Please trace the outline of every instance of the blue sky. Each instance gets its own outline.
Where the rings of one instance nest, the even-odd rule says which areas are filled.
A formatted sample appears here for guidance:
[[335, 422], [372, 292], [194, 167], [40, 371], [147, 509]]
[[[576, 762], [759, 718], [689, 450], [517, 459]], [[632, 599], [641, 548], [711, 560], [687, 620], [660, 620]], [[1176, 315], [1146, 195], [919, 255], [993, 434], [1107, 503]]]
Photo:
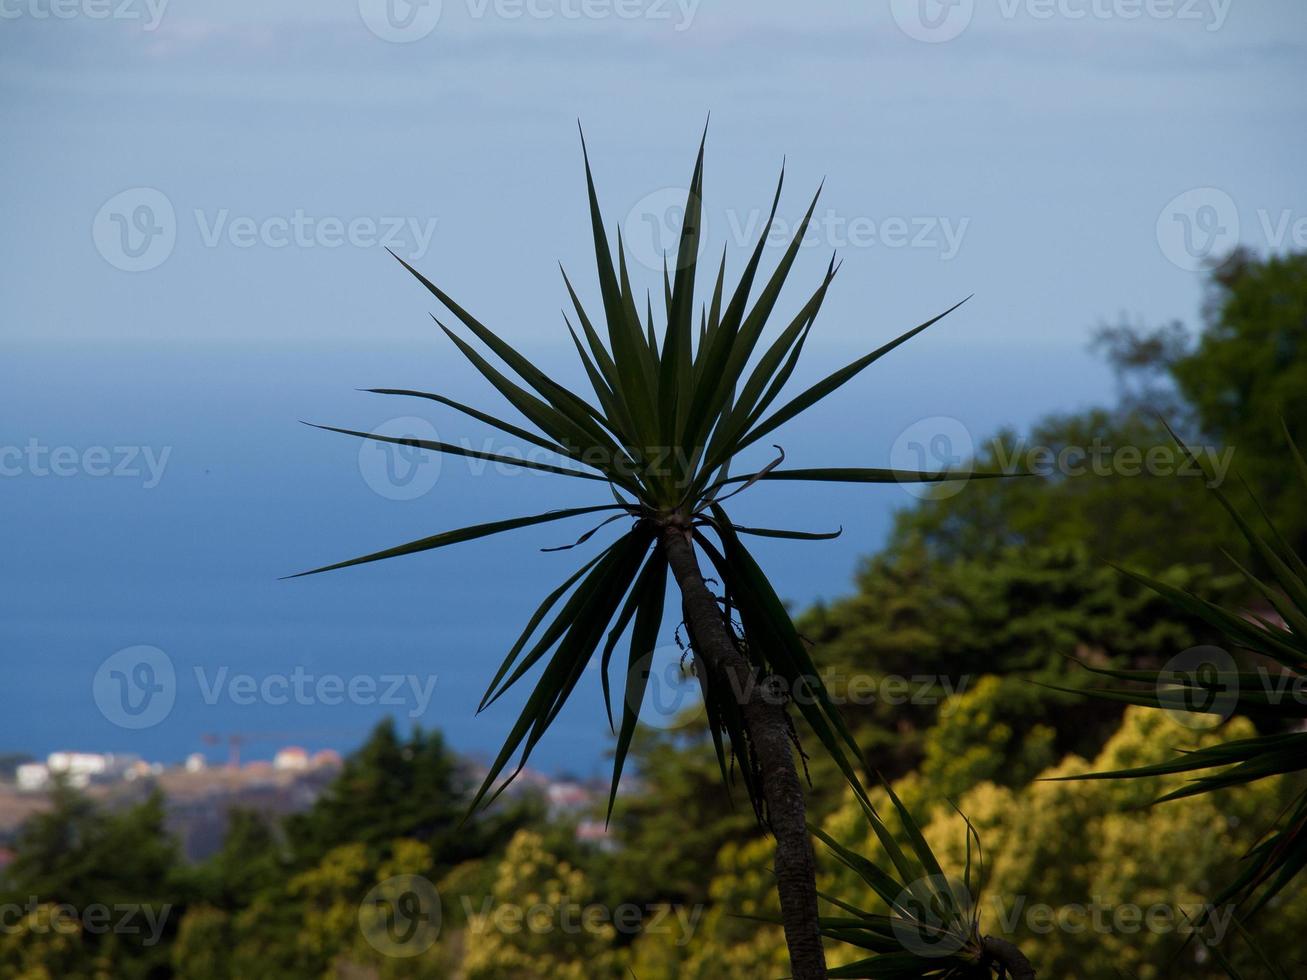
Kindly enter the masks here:
[[[786, 160], [782, 221], [792, 224], [823, 177], [826, 183], [798, 276], [814, 281], [833, 250], [845, 261], [809, 347], [808, 379], [973, 293], [973, 301], [784, 437], [793, 461], [886, 464], [897, 436], [923, 417], [957, 418], [977, 439], [997, 426], [1111, 397], [1111, 378], [1083, 350], [1089, 327], [1122, 315], [1148, 322], [1197, 318], [1203, 254], [1240, 242], [1262, 251], [1306, 246], [1307, 6], [1267, 0], [1023, 0], [805, 4], [711, 0], [451, 0], [419, 7], [362, 0], [262, 3], [233, 0], [0, 0], [0, 129], [4, 134], [0, 446], [172, 448], [160, 482], [21, 474], [0, 480], [10, 531], [1, 584], [8, 596], [3, 648], [26, 671], [5, 712], [7, 743], [41, 753], [68, 743], [181, 753], [214, 729], [339, 730], [345, 748], [382, 710], [218, 709], [192, 699], [152, 730], [127, 733], [96, 713], [90, 679], [109, 654], [137, 643], [161, 646], [184, 673], [199, 663], [283, 673], [309, 662], [348, 674], [361, 660], [406, 673], [434, 658], [442, 679], [425, 722], [450, 727], [460, 747], [493, 748], [507, 716], [468, 724], [465, 707], [561, 566], [530, 548], [559, 543], [560, 534], [528, 534], [520, 542], [287, 586], [275, 576], [447, 527], [565, 501], [565, 491], [534, 479], [472, 478], [447, 461], [431, 493], [405, 501], [374, 492], [355, 445], [298, 427], [299, 417], [367, 428], [419, 411], [354, 393], [362, 385], [437, 387], [473, 399], [480, 390], [426, 317], [433, 305], [380, 248], [387, 241], [539, 361], [566, 375], [559, 260], [594, 298], [576, 120], [584, 124], [608, 225], [627, 234], [636, 276], [651, 284], [704, 119], [711, 112], [705, 189], [709, 249], [727, 248], [732, 271]], [[800, 603], [842, 592], [859, 558], [879, 545], [893, 509], [912, 502], [899, 488], [744, 501], [742, 518], [782, 518], [811, 503], [847, 534], [819, 552], [766, 548], [782, 592]], [[541, 753], [553, 765], [597, 758], [605, 743], [594, 716], [597, 681]], [[433, 414], [444, 434], [482, 434]]]

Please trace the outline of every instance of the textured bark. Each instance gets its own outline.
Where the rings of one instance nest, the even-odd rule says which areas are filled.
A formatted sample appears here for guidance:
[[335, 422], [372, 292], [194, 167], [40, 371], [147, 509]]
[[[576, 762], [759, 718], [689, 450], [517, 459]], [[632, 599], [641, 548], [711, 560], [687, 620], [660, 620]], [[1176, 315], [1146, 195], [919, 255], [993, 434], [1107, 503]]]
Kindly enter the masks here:
[[1017, 946], [1005, 940], [990, 936], [983, 939], [983, 950], [989, 960], [1002, 966], [1006, 975], [1015, 980], [1035, 980], [1036, 974], [1031, 964]]
[[738, 650], [714, 596], [708, 591], [690, 538], [682, 528], [668, 527], [663, 534], [664, 551], [682, 595], [687, 626], [693, 639], [696, 655], [703, 658], [713, 673], [727, 678], [735, 692], [749, 692], [741, 712], [759, 764], [768, 825], [776, 841], [775, 872], [784, 928], [794, 980], [817, 980], [828, 977], [819, 929], [814, 856], [807, 828], [804, 792], [797, 772], [786, 707], [763, 697], [762, 685], [755, 683], [749, 663]]

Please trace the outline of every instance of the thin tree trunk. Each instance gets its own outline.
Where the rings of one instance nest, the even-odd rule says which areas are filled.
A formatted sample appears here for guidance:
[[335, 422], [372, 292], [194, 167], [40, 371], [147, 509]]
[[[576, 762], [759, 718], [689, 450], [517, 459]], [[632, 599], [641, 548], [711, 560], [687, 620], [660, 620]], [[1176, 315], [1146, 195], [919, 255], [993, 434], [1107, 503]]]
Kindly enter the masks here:
[[706, 586], [691, 539], [684, 528], [668, 527], [663, 534], [664, 551], [682, 595], [687, 626], [693, 639], [696, 655], [702, 657], [713, 673], [728, 679], [734, 691], [749, 693], [741, 711], [760, 769], [767, 821], [776, 841], [775, 872], [785, 934], [794, 980], [822, 980], [828, 976], [819, 929], [814, 857], [806, 823], [805, 795], [796, 768], [786, 708], [763, 697], [762, 685], [755, 683], [749, 663], [739, 651], [728, 629], [716, 600]]

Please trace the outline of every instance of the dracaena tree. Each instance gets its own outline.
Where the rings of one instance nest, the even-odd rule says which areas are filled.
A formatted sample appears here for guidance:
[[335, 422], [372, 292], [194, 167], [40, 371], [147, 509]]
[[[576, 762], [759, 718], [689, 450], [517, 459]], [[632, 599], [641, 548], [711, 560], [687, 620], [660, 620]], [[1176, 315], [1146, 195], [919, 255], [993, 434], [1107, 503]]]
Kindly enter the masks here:
[[479, 707], [485, 708], [539, 666], [533, 689], [472, 805], [492, 800], [520, 770], [563, 706], [592, 658], [599, 656], [608, 715], [610, 659], [629, 632], [626, 695], [616, 741], [609, 812], [636, 725], [648, 674], [639, 667], [654, 648], [662, 625], [669, 571], [679, 590], [683, 616], [723, 779], [738, 778], [759, 817], [776, 839], [775, 870], [786, 938], [796, 978], [825, 976], [813, 867], [791, 706], [856, 787], [858, 748], [832, 703], [778, 595], [742, 539], [749, 535], [811, 540], [835, 535], [735, 525], [724, 505], [730, 495], [775, 480], [862, 483], [944, 479], [954, 476], [863, 467], [784, 469], [782, 452], [757, 471], [731, 474], [740, 455], [946, 314], [933, 317], [786, 400], [781, 398], [837, 270], [834, 258], [796, 316], [769, 332], [779, 294], [791, 271], [817, 201], [815, 197], [771, 274], [759, 275], [766, 238], [779, 201], [783, 172], [764, 228], [733, 288], [727, 288], [725, 253], [696, 318], [704, 158], [702, 140], [690, 182], [674, 267], [664, 271], [664, 321], [656, 327], [651, 300], [636, 301], [619, 233], [614, 261], [582, 141], [602, 311], [592, 317], [563, 273], [576, 321], [564, 317], [594, 397], [574, 392], [537, 367], [421, 272], [399, 259], [471, 337], [435, 320], [471, 364], [532, 428], [520, 426], [434, 392], [374, 388], [378, 393], [429, 399], [554, 455], [555, 461], [540, 461], [443, 443], [320, 426], [350, 436], [520, 466], [595, 486], [601, 502], [451, 530], [301, 574], [310, 574], [431, 550], [532, 525], [598, 514], [622, 532], [544, 598], [495, 674]]

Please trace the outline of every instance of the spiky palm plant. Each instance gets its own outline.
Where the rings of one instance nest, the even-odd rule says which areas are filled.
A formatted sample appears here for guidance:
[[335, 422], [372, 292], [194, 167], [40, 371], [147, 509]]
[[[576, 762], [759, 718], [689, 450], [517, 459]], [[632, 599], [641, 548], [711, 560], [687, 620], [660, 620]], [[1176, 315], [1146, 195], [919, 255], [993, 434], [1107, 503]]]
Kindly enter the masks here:
[[[538, 431], [531, 431], [436, 393], [379, 388], [379, 392], [434, 400], [555, 455], [557, 462], [532, 461], [448, 444], [321, 426], [353, 436], [533, 469], [604, 486], [608, 501], [448, 531], [322, 568], [318, 572], [421, 552], [518, 528], [589, 515], [607, 515], [604, 524], [626, 520], [621, 534], [544, 598], [495, 674], [480, 707], [485, 708], [543, 661], [540, 677], [472, 804], [493, 799], [525, 763], [595, 655], [600, 655], [606, 700], [610, 659], [629, 628], [628, 692], [616, 742], [609, 814], [637, 720], [647, 675], [637, 667], [655, 646], [663, 618], [668, 570], [677, 584], [706, 712], [724, 780], [731, 752], [749, 799], [777, 841], [775, 872], [795, 977], [824, 977], [811, 846], [805, 827], [804, 792], [795, 767], [793, 727], [778, 688], [789, 694], [814, 734], [852, 781], [858, 749], [830, 699], [781, 601], [741, 538], [750, 534], [805, 540], [834, 535], [736, 526], [722, 506], [727, 497], [767, 480], [861, 483], [946, 479], [958, 476], [871, 468], [784, 469], [783, 454], [759, 470], [731, 476], [731, 465], [741, 454], [945, 315], [935, 316], [774, 407], [792, 374], [837, 268], [834, 259], [800, 311], [764, 346], [763, 337], [816, 205], [815, 196], [773, 272], [752, 295], [784, 176], [778, 184], [769, 217], [733, 289], [726, 291], [724, 254], [707, 304], [694, 328], [703, 178], [703, 141], [691, 177], [674, 271], [664, 274], [665, 324], [657, 331], [648, 299], [642, 321], [620, 238], [614, 265], [582, 139], [597, 271], [602, 302], [602, 335], [563, 273], [580, 331], [566, 324], [594, 393], [594, 402], [563, 387], [405, 261], [399, 260], [516, 379], [510, 379], [465, 337], [436, 321], [483, 377]], [[723, 595], [710, 591], [699, 562], [706, 555]], [[518, 768], [499, 782], [512, 757], [520, 751]]]
[[[1210, 472], [1205, 472], [1213, 493], [1234, 521], [1266, 571], [1258, 576], [1226, 554], [1244, 577], [1252, 595], [1260, 597], [1281, 621], [1277, 622], [1258, 612], [1222, 608], [1209, 600], [1137, 573], [1125, 572], [1221, 632], [1233, 648], [1251, 655], [1253, 670], [1238, 670], [1229, 655], [1213, 650], [1171, 670], [1116, 670], [1085, 665], [1090, 671], [1132, 684], [1083, 692], [1116, 701], [1162, 709], [1193, 718], [1192, 728], [1210, 727], [1198, 715], [1217, 721], [1240, 712], [1270, 725], [1272, 732], [1185, 752], [1173, 760], [1142, 767], [1063, 778], [1142, 778], [1184, 773], [1197, 774], [1189, 783], [1156, 799], [1155, 804], [1234, 787], [1273, 776], [1300, 774], [1307, 770], [1307, 704], [1300, 693], [1307, 689], [1307, 563], [1288, 544], [1249, 491], [1269, 531], [1261, 534], [1234, 505]], [[1307, 787], [1302, 786], [1259, 843], [1242, 860], [1242, 867], [1212, 904], [1216, 907], [1231, 902], [1241, 907], [1244, 920], [1255, 915], [1307, 866]], [[1307, 464], [1285, 427], [1288, 453], [1307, 493]], [[1172, 436], [1194, 466], [1205, 465], [1172, 431]]]
[[[947, 876], [916, 822], [887, 781], [885, 787], [908, 846], [903, 848], [884, 820], [864, 797], [858, 802], [889, 863], [883, 866], [843, 845], [817, 827], [811, 829], [843, 865], [855, 873], [889, 911], [876, 913], [822, 893], [820, 897], [845, 914], [820, 917], [823, 936], [872, 954], [829, 972], [831, 977], [918, 980], [992, 980], [996, 976], [1013, 980], [1034, 980], [1034, 969], [1019, 948], [1001, 937], [981, 935], [979, 897], [983, 882], [979, 835], [966, 817], [966, 859], [961, 879]], [[978, 863], [973, 868], [973, 842]]]

